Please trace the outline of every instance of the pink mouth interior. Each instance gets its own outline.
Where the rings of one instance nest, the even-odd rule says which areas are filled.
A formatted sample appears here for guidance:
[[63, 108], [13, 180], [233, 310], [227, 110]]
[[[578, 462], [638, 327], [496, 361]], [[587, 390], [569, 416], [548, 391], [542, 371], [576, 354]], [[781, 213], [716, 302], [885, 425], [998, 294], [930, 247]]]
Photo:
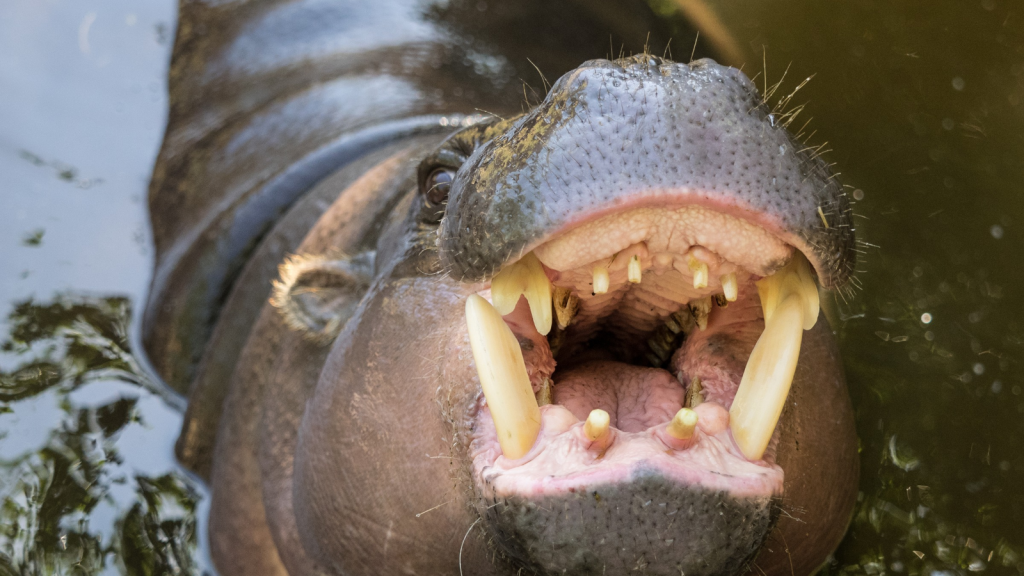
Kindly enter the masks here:
[[[640, 474], [655, 472], [682, 483], [731, 492], [734, 496], [769, 496], [781, 494], [783, 473], [774, 462], [775, 438], [760, 461], [748, 461], [736, 446], [729, 429], [729, 409], [743, 373], [747, 359], [764, 326], [754, 280], [761, 277], [749, 271], [756, 256], [739, 265], [720, 258], [715, 251], [716, 239], [707, 233], [700, 245], [681, 234], [660, 234], [670, 240], [659, 242], [657, 229], [642, 239], [645, 249], [638, 252], [644, 271], [641, 284], [630, 284], [625, 277], [630, 248], [618, 247], [620, 256], [596, 262], [610, 264], [611, 287], [607, 294], [592, 294], [592, 262], [563, 271], [546, 268], [554, 286], [569, 289], [581, 299], [579, 313], [563, 334], [540, 335], [535, 329], [525, 298], [505, 320], [519, 340], [535, 393], [550, 379], [552, 404], [541, 407], [542, 429], [533, 447], [525, 457], [511, 461], [502, 455], [489, 411], [482, 405], [472, 443], [474, 467], [478, 485], [498, 496], [514, 494], [533, 496], [577, 491], [612, 482], [626, 482]], [[663, 363], [652, 357], [650, 340], [668, 325], [679, 328], [672, 315], [687, 309], [688, 303], [722, 292], [719, 275], [735, 271], [740, 285], [738, 301], [712, 306], [705, 331], [694, 327], [677, 338]], [[693, 438], [678, 441], [665, 431], [675, 413], [687, 403], [687, 391], [699, 379], [703, 402], [694, 407], [700, 419]], [[679, 258], [696, 253], [709, 263], [712, 281], [707, 288], [694, 289], [692, 277], [679, 266], [665, 265], [666, 254]], [[583, 421], [597, 407], [609, 413], [612, 428], [610, 442], [593, 443], [583, 434]], [[605, 244], [633, 242], [635, 225], [623, 227], [612, 221], [610, 230], [596, 232]], [[736, 239], [728, 228], [722, 228], [723, 241]], [[557, 341], [557, 362], [552, 353], [552, 341]], [[763, 262], [755, 269], [764, 270], [774, 263]], [[555, 247], [567, 255], [564, 245]], [[536, 251], [544, 262], [544, 251]]]

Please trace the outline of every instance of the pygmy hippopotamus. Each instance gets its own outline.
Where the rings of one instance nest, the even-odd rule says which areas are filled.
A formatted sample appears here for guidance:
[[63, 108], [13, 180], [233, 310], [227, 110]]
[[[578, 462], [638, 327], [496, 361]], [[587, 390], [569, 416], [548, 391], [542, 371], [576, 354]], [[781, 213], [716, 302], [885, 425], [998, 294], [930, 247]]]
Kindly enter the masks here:
[[[320, 94], [280, 70], [298, 39], [239, 67], [186, 59], [221, 8], [184, 6], [172, 78], [198, 65], [208, 76], [179, 81], [180, 98], [154, 178], [151, 201], [159, 257], [144, 335], [155, 366], [168, 381], [191, 381], [190, 404], [178, 448], [181, 460], [209, 480], [213, 496], [208, 532], [214, 561], [223, 574], [427, 575], [610, 574], [688, 575], [809, 574], [822, 565], [846, 529], [856, 493], [858, 463], [852, 412], [833, 335], [819, 308], [819, 290], [842, 289], [856, 264], [850, 205], [830, 166], [786, 131], [789, 118], [772, 111], [743, 72], [705, 58], [681, 64], [649, 54], [577, 62], [536, 104], [521, 112], [445, 111], [445, 98], [402, 80], [415, 59], [371, 72], [348, 70]], [[285, 4], [248, 15], [258, 22], [213, 43], [221, 54], [250, 50], [297, 6]], [[233, 75], [304, 86], [293, 99], [265, 97], [253, 83], [238, 81], [229, 98], [221, 96]], [[206, 185], [225, 190], [212, 201], [193, 189], [199, 165]], [[333, 113], [333, 141], [316, 115], [331, 106], [358, 110]], [[336, 18], [376, 18], [352, 7]], [[204, 92], [224, 105], [204, 108]], [[278, 146], [284, 160], [263, 162]], [[491, 82], [488, 92], [517, 89]]]

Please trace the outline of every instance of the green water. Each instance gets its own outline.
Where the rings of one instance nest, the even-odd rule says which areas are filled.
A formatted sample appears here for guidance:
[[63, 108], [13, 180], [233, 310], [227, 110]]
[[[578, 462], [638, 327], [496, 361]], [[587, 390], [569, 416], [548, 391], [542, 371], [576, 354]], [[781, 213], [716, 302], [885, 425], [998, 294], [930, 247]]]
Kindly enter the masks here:
[[[841, 319], [837, 324], [855, 410], [861, 446], [861, 493], [856, 518], [829, 571], [864, 573], [982, 572], [1007, 575], [1024, 572], [1024, 489], [1024, 309], [1020, 287], [1024, 281], [1024, 11], [1019, 3], [984, 0], [963, 2], [836, 2], [815, 4], [788, 2], [728, 2], [722, 11], [748, 49], [767, 54], [769, 87], [791, 65], [781, 92], [816, 74], [793, 102], [808, 102], [814, 145], [825, 143], [853, 196], [862, 251], [857, 293], [838, 307]], [[747, 69], [763, 73], [762, 62]]]
[[[815, 75], [791, 102], [808, 104], [793, 128], [814, 117], [806, 132], [837, 166], [856, 203], [858, 232], [864, 243], [856, 292], [837, 303], [838, 330], [857, 416], [862, 468], [860, 501], [849, 533], [827, 569], [830, 574], [1024, 574], [1024, 306], [1018, 305], [1024, 272], [1024, 7], [1008, 0], [921, 2], [722, 0], [713, 6], [749, 59], [743, 69], [770, 87], [784, 77], [775, 99]], [[175, 466], [171, 449], [180, 421], [181, 399], [165, 391], [138, 357], [137, 326], [131, 312], [143, 303], [151, 262], [144, 194], [166, 115], [166, 71], [175, 19], [173, 2], [10, 0], [0, 5], [0, 318], [0, 574], [197, 574], [210, 570], [202, 532], [208, 500], [203, 487]]]

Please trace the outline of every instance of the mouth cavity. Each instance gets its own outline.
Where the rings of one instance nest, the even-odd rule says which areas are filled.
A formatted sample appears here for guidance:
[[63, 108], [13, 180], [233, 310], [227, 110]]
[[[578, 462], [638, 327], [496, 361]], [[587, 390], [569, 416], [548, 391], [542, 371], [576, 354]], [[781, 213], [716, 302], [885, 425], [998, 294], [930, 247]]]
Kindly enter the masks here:
[[478, 477], [497, 491], [537, 494], [571, 491], [584, 485], [627, 480], [638, 467], [657, 469], [678, 481], [748, 494], [781, 493], [782, 470], [774, 465], [774, 432], [792, 383], [803, 335], [818, 319], [818, 291], [808, 262], [801, 253], [756, 224], [700, 206], [640, 208], [602, 217], [558, 235], [506, 266], [491, 279], [490, 289], [471, 295], [466, 302], [466, 326], [486, 405], [478, 413], [472, 454]]

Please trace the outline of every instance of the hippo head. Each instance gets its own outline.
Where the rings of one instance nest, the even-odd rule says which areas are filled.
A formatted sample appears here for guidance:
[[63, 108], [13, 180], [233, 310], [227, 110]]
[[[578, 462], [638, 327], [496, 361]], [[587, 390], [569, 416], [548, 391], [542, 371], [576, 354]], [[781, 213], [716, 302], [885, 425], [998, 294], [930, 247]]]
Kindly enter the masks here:
[[[738, 574], [745, 570], [771, 535], [781, 511], [805, 516], [811, 535], [788, 544], [790, 558], [812, 567], [830, 552], [849, 517], [856, 471], [849, 405], [830, 330], [819, 318], [818, 288], [842, 288], [854, 270], [854, 235], [847, 196], [825, 163], [789, 134], [742, 72], [705, 60], [680, 64], [646, 55], [612, 61], [590, 60], [555, 83], [542, 104], [516, 118], [485, 120], [456, 132], [426, 154], [380, 233], [373, 260], [311, 267], [340, 286], [361, 286], [334, 319], [317, 323], [318, 335], [329, 325], [339, 328], [298, 426], [290, 500], [303, 549], [329, 572], [351, 574]], [[292, 324], [316, 324], [293, 310], [310, 308], [292, 304]], [[282, 292], [276, 302], [287, 310], [289, 294]]]

